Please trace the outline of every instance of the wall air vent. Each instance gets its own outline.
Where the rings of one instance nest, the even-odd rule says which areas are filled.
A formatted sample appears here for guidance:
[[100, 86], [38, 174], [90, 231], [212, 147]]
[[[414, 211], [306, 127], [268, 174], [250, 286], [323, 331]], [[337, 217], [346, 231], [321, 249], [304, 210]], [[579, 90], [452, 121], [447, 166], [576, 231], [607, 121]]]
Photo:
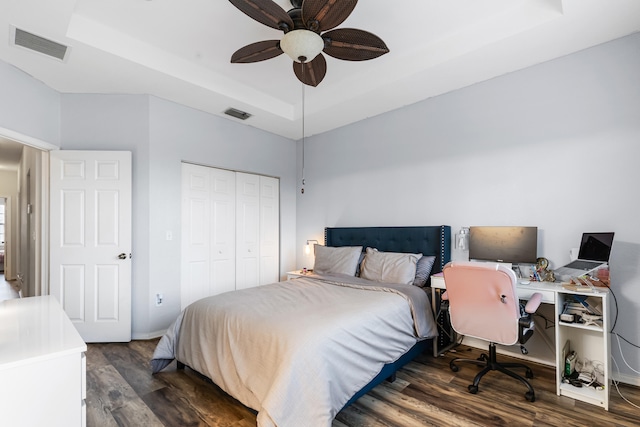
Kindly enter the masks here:
[[228, 108], [224, 113], [238, 119], [245, 120], [251, 117], [252, 115], [246, 112], [232, 108]]
[[69, 47], [45, 38], [41, 37], [15, 27], [14, 44], [21, 47], [32, 50], [56, 59], [63, 61], [69, 50]]

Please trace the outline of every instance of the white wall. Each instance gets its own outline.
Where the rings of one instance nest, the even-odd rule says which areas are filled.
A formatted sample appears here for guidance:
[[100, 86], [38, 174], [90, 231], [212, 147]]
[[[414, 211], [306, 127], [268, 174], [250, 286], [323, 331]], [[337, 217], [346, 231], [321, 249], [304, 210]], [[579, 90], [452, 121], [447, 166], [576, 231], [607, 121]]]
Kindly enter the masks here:
[[[330, 132], [307, 138], [305, 162], [306, 187], [304, 196], [298, 193], [297, 264], [302, 265], [302, 246], [307, 238], [322, 240], [324, 226], [429, 225], [449, 224], [455, 234], [464, 225], [531, 225], [539, 227], [539, 255], [547, 257], [556, 268], [569, 260], [569, 249], [578, 246], [583, 231], [616, 231], [611, 262], [611, 275], [619, 309], [615, 331], [635, 344], [640, 344], [640, 226], [640, 200], [637, 195], [640, 171], [637, 165], [640, 156], [640, 33], [597, 47], [434, 98]], [[635, 370], [640, 370], [640, 350], [622, 342], [624, 356]], [[617, 348], [617, 340], [612, 336], [613, 353], [622, 373], [640, 384], [640, 378], [624, 365]], [[454, 259], [464, 258], [468, 253], [453, 253]], [[298, 146], [298, 166], [301, 162], [301, 150]]]

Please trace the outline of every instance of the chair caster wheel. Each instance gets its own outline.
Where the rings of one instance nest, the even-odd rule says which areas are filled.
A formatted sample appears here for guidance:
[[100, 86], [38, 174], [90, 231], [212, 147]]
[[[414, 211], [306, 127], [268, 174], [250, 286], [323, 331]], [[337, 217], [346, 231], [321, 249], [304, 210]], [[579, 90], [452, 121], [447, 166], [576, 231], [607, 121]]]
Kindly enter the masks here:
[[478, 390], [478, 386], [472, 384], [468, 386], [468, 388], [469, 392], [473, 394], [477, 394]]
[[531, 369], [527, 369], [526, 374], [526, 378], [529, 379], [533, 379], [534, 377], [533, 371]]
[[525, 393], [525, 398], [530, 402], [535, 402], [535, 394], [533, 391], [529, 391]]
[[487, 354], [483, 353], [476, 359], [480, 361], [485, 361], [485, 362], [489, 360], [489, 356], [488, 358]]
[[453, 361], [452, 363], [451, 361], [450, 366], [451, 371], [456, 372], [458, 372], [459, 369], [457, 365], [453, 364]]

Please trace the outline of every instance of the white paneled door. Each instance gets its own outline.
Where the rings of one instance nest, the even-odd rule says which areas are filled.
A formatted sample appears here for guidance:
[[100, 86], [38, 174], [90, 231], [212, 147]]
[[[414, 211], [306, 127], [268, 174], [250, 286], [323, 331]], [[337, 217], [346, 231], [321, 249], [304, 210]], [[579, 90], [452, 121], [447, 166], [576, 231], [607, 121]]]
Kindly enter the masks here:
[[259, 283], [264, 284], [276, 282], [280, 280], [279, 273], [279, 260], [280, 244], [279, 221], [279, 179], [271, 177], [260, 176], [260, 278]]
[[236, 172], [236, 208], [237, 212], [236, 237], [237, 242], [236, 257], [236, 289], [241, 289], [253, 287], [279, 281], [279, 180], [272, 177]]
[[181, 274], [181, 302], [182, 308], [199, 299], [235, 289], [235, 172], [184, 163], [182, 163], [182, 251]]
[[50, 152], [51, 217], [50, 226], [50, 293], [57, 298], [85, 342], [127, 342], [131, 340], [131, 153], [119, 151], [73, 151], [61, 150]]
[[259, 286], [260, 238], [259, 216], [260, 208], [260, 176], [251, 174], [237, 172], [236, 177], [236, 203], [237, 213], [236, 236], [236, 289], [242, 289]]

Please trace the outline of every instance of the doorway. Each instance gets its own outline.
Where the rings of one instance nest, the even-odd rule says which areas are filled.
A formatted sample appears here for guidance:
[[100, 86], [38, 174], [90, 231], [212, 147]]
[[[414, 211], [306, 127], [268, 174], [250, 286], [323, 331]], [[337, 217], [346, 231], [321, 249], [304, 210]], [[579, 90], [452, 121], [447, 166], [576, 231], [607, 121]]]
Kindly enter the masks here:
[[[25, 296], [48, 295], [49, 287], [47, 275], [48, 269], [48, 192], [49, 150], [59, 148], [42, 140], [0, 127], [0, 172], [3, 184], [8, 176], [12, 183], [5, 188], [0, 184], [0, 197], [6, 198], [5, 213], [4, 276], [17, 284]], [[27, 203], [26, 193], [30, 194], [31, 202]]]
[[4, 276], [5, 264], [5, 244], [6, 240], [5, 235], [5, 216], [6, 198], [0, 196], [0, 271]]

